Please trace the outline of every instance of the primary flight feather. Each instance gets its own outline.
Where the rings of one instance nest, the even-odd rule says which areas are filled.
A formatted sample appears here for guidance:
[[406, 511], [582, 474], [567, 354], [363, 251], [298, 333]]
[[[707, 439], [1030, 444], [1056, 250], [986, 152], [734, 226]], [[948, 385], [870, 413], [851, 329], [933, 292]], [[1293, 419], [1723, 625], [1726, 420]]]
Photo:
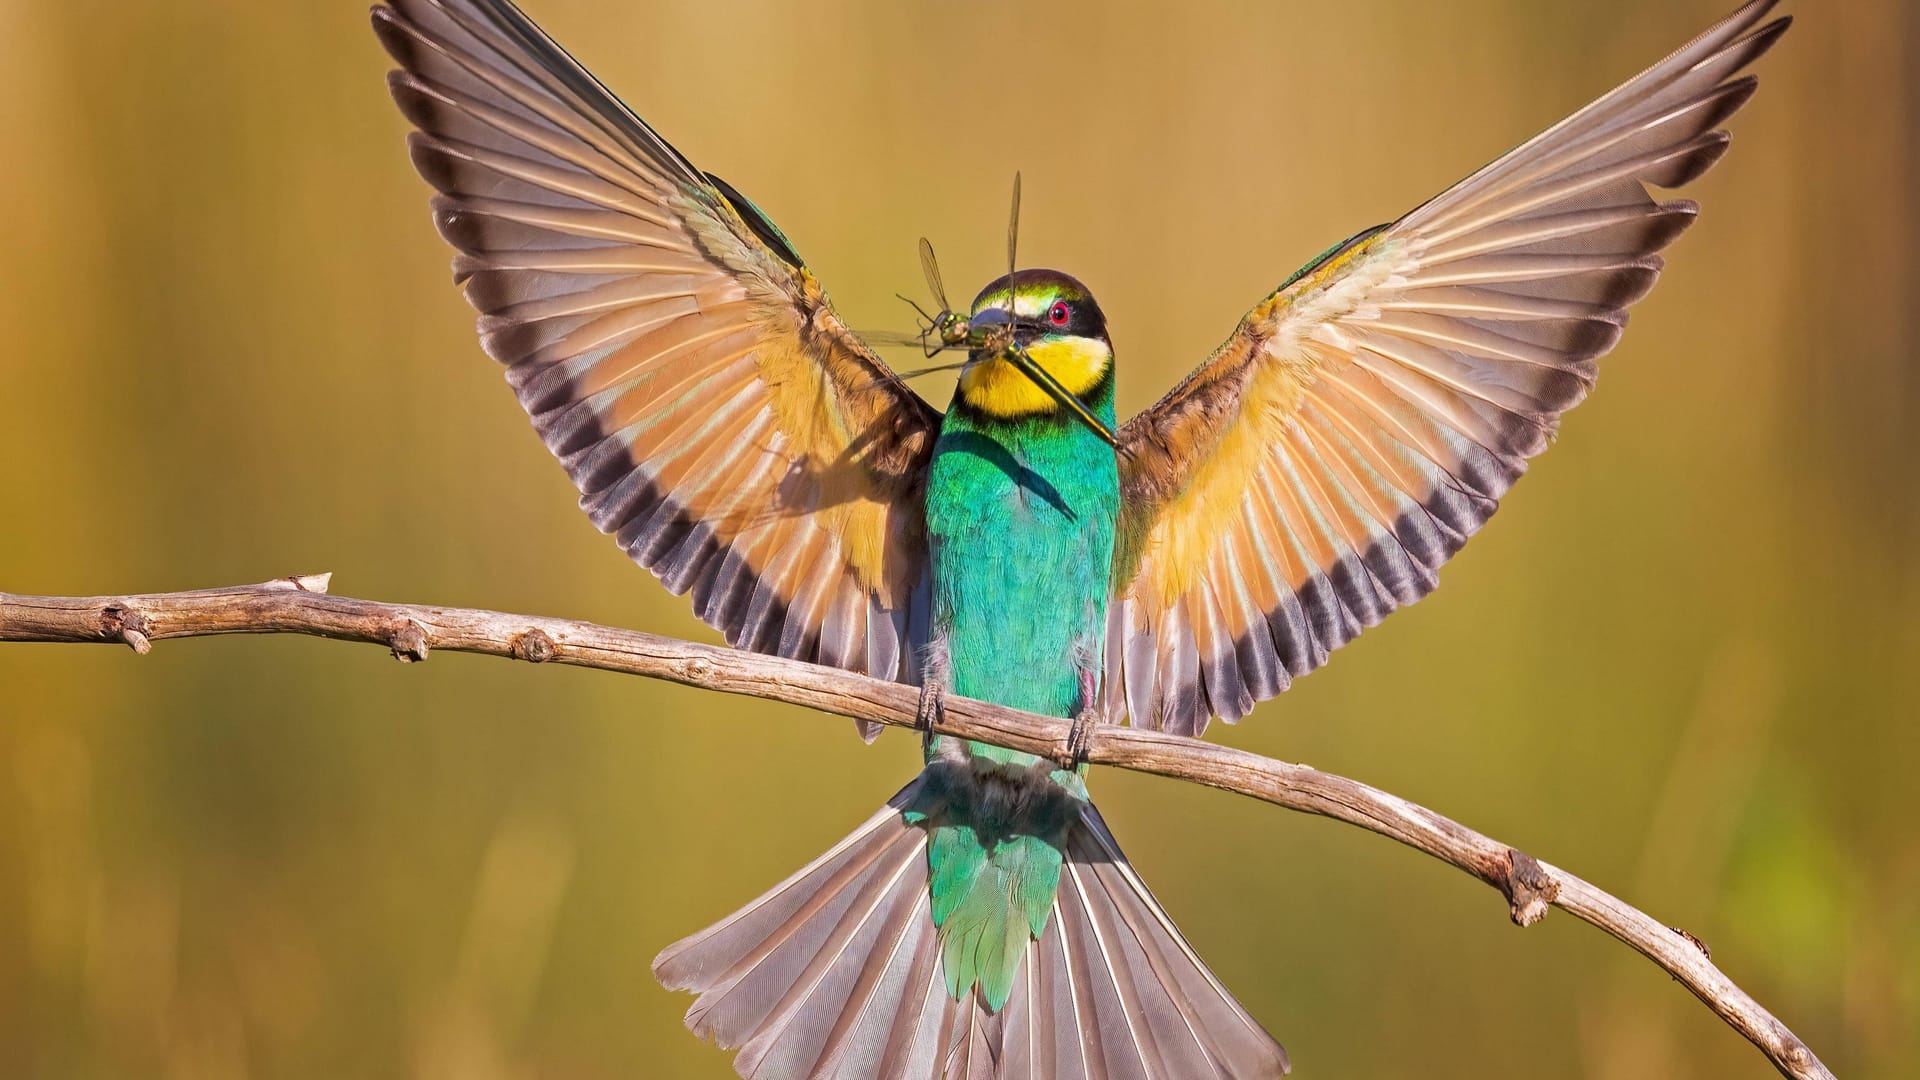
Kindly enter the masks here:
[[[373, 10], [418, 171], [439, 191], [432, 208], [491, 354], [598, 525], [735, 645], [921, 685], [930, 712], [948, 690], [1087, 724], [1094, 716], [1198, 736], [1213, 717], [1237, 720], [1388, 612], [1421, 597], [1579, 401], [1696, 206], [1650, 195], [1695, 180], [1725, 152], [1724, 122], [1752, 96], [1755, 78], [1739, 74], [1787, 29], [1755, 0], [1658, 64], [1394, 223], [1361, 232], [1310, 263], [1254, 307], [1212, 357], [1152, 408], [1115, 429], [1113, 351], [1103, 314], [1086, 285], [1056, 270], [1016, 270], [982, 290], [960, 330], [970, 351], [950, 408], [936, 414], [841, 322], [792, 242], [740, 191], [690, 163], [507, 0], [396, 0]], [[688, 1026], [740, 1051], [734, 1065], [752, 1077], [1256, 1077], [1284, 1073], [1287, 1056], [1207, 970], [1130, 867], [1087, 797], [1082, 768], [936, 736], [923, 773], [842, 844], [728, 919], [662, 952], [655, 971], [668, 985], [698, 992]]]

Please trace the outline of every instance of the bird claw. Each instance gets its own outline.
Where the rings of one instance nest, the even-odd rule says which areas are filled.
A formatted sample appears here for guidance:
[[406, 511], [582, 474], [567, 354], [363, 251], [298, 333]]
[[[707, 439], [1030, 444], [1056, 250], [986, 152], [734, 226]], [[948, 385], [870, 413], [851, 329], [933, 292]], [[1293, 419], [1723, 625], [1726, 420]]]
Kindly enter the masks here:
[[1100, 718], [1093, 709], [1084, 709], [1074, 716], [1066, 740], [1065, 753], [1060, 762], [1061, 766], [1069, 770], [1076, 770], [1087, 763], [1091, 747], [1093, 732], [1100, 722]]
[[923, 747], [935, 737], [935, 728], [944, 718], [945, 687], [936, 679], [923, 680], [915, 716], [915, 727], [923, 734]]

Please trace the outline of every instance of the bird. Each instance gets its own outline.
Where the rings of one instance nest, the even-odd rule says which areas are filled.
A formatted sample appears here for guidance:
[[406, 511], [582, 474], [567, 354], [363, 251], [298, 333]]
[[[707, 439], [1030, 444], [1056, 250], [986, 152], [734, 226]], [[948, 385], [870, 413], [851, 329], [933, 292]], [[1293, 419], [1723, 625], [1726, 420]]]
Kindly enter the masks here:
[[[685, 1020], [751, 1078], [1271, 1077], [1289, 1071], [1287, 1052], [1208, 969], [1134, 870], [1088, 795], [1084, 747], [1097, 725], [1121, 723], [1198, 738], [1214, 718], [1238, 721], [1390, 612], [1422, 598], [1584, 396], [1698, 205], [1654, 195], [1695, 181], [1727, 151], [1726, 123], [1756, 91], [1750, 66], [1788, 29], [1771, 0], [1752, 0], [1664, 59], [1396, 220], [1350, 235], [1265, 292], [1214, 353], [1147, 411], [1115, 423], [1115, 351], [1101, 306], [1076, 276], [1016, 266], [981, 290], [966, 313], [941, 311], [936, 345], [965, 353], [950, 406], [936, 411], [844, 321], [792, 241], [740, 190], [689, 161], [508, 0], [394, 0], [371, 9], [416, 169], [435, 190], [431, 214], [478, 320], [478, 335], [597, 526], [734, 645], [919, 686], [925, 769], [843, 841], [729, 917], [663, 950], [653, 968], [664, 985], [696, 994]], [[934, 733], [949, 693], [1072, 721], [1072, 752], [1056, 761]]]

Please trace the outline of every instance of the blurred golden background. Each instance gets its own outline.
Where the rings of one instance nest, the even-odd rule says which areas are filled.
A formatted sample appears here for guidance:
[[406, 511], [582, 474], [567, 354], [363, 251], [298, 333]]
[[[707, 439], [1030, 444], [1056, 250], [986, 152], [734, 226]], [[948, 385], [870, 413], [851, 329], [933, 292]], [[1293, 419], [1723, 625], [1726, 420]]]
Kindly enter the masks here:
[[[1560, 864], [1710, 942], [1716, 960], [1848, 1078], [1907, 1076], [1920, 1051], [1920, 617], [1916, 240], [1920, 15], [1909, 0], [1851, 0], [1799, 8], [1721, 167], [1692, 191], [1705, 207], [1584, 407], [1431, 599], [1392, 620], [1220, 740], [1365, 778]], [[657, 949], [725, 914], [834, 842], [918, 768], [911, 736], [864, 747], [841, 720], [632, 679], [444, 654], [405, 668], [376, 649], [288, 637], [164, 642], [143, 660], [120, 648], [0, 646], [0, 1073], [10, 1077], [571, 1078], [732, 1076], [726, 1056], [689, 1036], [647, 967]], [[711, 641], [713, 635], [591, 527], [474, 338], [381, 79], [387, 67], [359, 4], [0, 0], [0, 283], [0, 590], [76, 594], [200, 587], [331, 569], [336, 593], [572, 616]], [[907, 328], [895, 291], [920, 292], [914, 238], [934, 239], [956, 299], [998, 272], [1010, 175], [1025, 171], [1022, 263], [1069, 269], [1101, 296], [1121, 361], [1123, 413], [1143, 407], [1207, 352], [1262, 293], [1326, 244], [1397, 214], [1681, 44], [1733, 0], [1102, 5], [527, 1], [532, 13], [689, 156], [747, 190], [793, 237], [854, 325]], [[1523, 934], [1484, 885], [1372, 835], [1199, 789], [1103, 771], [1093, 788], [1139, 869], [1223, 980], [1291, 1049], [1301, 1077], [1764, 1076], [1765, 1061], [1646, 961], [1561, 912]]]

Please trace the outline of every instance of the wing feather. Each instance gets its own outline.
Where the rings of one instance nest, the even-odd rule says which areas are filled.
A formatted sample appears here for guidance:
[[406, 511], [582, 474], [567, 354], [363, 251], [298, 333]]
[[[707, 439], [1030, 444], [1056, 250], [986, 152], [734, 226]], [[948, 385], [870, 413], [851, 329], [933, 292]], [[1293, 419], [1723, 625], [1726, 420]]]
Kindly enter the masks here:
[[1774, 0], [1754, 0], [1672, 55], [1399, 220], [1335, 247], [1254, 309], [1216, 353], [1161, 401], [1120, 429], [1123, 523], [1116, 549], [1116, 632], [1109, 635], [1107, 707], [1138, 725], [1197, 735], [1214, 715], [1233, 721], [1320, 664], [1343, 643], [1436, 587], [1438, 569], [1491, 516], [1503, 496], [1594, 384], [1598, 360], [1618, 342], [1629, 305], [1646, 295], [1663, 267], [1659, 253], [1696, 219], [1692, 201], [1655, 201], [1648, 189], [1681, 187], [1710, 169], [1727, 151], [1724, 123], [1754, 95], [1757, 79], [1740, 73], [1780, 38], [1790, 20], [1762, 23]]
[[435, 228], [455, 248], [454, 275], [477, 311], [481, 344], [499, 363], [541, 437], [575, 482], [590, 519], [676, 593], [693, 592], [695, 611], [738, 645], [909, 681], [918, 680], [909, 635], [926, 620], [910, 606], [925, 599], [922, 490], [939, 418], [838, 321], [817, 282], [774, 228], [738, 193], [696, 169], [506, 0], [394, 0], [371, 13], [376, 33], [399, 64], [388, 85], [403, 115], [416, 127], [408, 143], [416, 169], [439, 191], [432, 203]]

